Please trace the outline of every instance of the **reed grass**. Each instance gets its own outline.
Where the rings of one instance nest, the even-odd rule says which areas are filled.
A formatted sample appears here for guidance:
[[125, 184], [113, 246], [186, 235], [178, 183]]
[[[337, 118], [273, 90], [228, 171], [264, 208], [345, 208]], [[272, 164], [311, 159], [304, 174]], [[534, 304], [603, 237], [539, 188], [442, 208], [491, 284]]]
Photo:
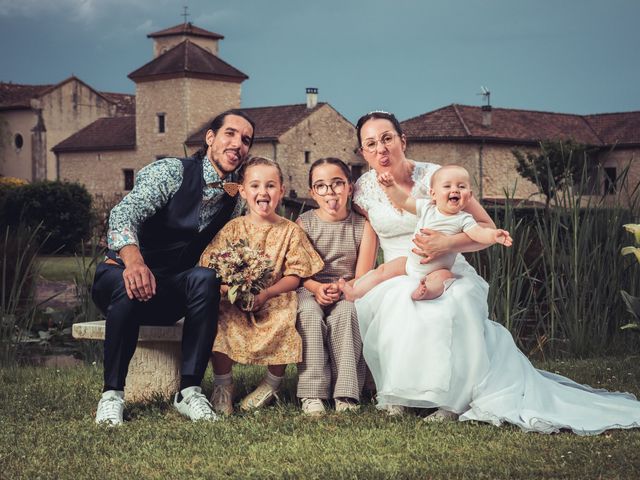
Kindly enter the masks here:
[[[629, 272], [629, 262], [621, 258], [620, 251], [626, 240], [623, 225], [638, 220], [638, 204], [633, 202], [627, 207], [629, 198], [638, 198], [620, 190], [614, 198], [607, 195], [593, 195], [593, 185], [601, 185], [601, 170], [590, 176], [585, 168], [578, 184], [565, 183], [552, 187], [558, 191], [547, 208], [534, 209], [533, 221], [526, 223], [519, 218], [512, 196], [507, 193], [501, 227], [510, 231], [514, 239], [514, 245], [510, 250], [497, 246], [472, 255], [472, 262], [490, 285], [489, 310], [493, 318], [507, 327], [519, 341], [521, 348], [526, 344], [534, 350], [551, 353], [555, 356], [569, 355], [583, 357], [614, 351], [637, 350], [639, 339], [620, 331], [628, 319], [621, 291], [640, 292], [640, 276]], [[619, 198], [624, 192], [626, 201]], [[618, 182], [624, 185], [624, 177]]]
[[6, 365], [14, 362], [21, 341], [33, 324], [37, 307], [35, 299], [35, 283], [38, 271], [37, 254], [47, 237], [43, 241], [38, 240], [40, 226], [33, 228], [19, 226], [14, 229], [6, 227], [1, 231], [0, 248], [0, 365]]

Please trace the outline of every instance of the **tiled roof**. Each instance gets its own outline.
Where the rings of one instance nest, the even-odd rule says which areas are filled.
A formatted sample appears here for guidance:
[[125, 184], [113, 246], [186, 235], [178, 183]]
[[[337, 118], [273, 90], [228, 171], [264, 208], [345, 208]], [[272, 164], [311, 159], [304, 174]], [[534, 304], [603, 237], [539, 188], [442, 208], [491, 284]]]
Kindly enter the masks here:
[[135, 95], [109, 92], [100, 92], [101, 94], [116, 105], [117, 113], [119, 115], [135, 115]]
[[627, 112], [589, 115], [585, 117], [594, 130], [606, 145], [640, 145], [640, 111], [634, 112]]
[[101, 96], [108, 101], [116, 105], [118, 115], [131, 115], [135, 114], [135, 95], [107, 92], [100, 92], [76, 77], [72, 76], [56, 84], [44, 85], [30, 85], [0, 82], [0, 110], [23, 109], [27, 109], [31, 108], [31, 100], [40, 97], [70, 81], [78, 81]]
[[[327, 104], [320, 102], [313, 108], [309, 110], [305, 104], [300, 104], [276, 106], [249, 108], [240, 109], [247, 114], [256, 124], [254, 142], [277, 140], [282, 135], [299, 123], [312, 113]], [[193, 146], [201, 144], [210, 123], [210, 120], [194, 133], [190, 135], [185, 143]]]
[[30, 108], [31, 104], [31, 99], [39, 96], [41, 92], [45, 91], [51, 87], [51, 85], [26, 85], [10, 83], [0, 82], [0, 110], [19, 109]]
[[92, 123], [56, 145], [52, 150], [57, 153], [62, 152], [87, 151], [120, 150], [125, 150], [134, 149], [136, 144], [135, 116], [125, 116], [121, 117], [115, 117], [101, 118]]
[[188, 76], [220, 77], [226, 80], [241, 82], [249, 77], [222, 60], [205, 49], [186, 39], [179, 44], [128, 75], [129, 78], [135, 81], [144, 81], [161, 77], [170, 78]]
[[542, 140], [564, 139], [569, 138], [581, 143], [591, 145], [603, 145], [612, 143], [611, 139], [615, 137], [627, 143], [640, 143], [640, 112], [583, 116], [579, 115], [499, 108], [493, 108], [491, 114], [491, 127], [482, 127], [482, 108], [454, 104], [407, 120], [401, 123], [406, 136], [415, 140], [473, 140], [502, 141], [512, 143], [536, 143]]
[[189, 22], [181, 24], [156, 32], [147, 35], [148, 38], [152, 38], [168, 36], [183, 35], [197, 36], [215, 39], [224, 39], [224, 36], [214, 32], [208, 31], [196, 26]]

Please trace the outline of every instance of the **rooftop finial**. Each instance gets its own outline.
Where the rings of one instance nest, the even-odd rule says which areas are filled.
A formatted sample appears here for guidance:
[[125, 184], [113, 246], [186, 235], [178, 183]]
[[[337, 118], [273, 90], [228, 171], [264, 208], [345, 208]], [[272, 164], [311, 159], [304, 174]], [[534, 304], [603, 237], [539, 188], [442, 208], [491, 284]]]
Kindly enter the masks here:
[[188, 7], [186, 4], [183, 8], [184, 12], [180, 15], [184, 17], [184, 24], [187, 24], [187, 17], [191, 15], [188, 12]]

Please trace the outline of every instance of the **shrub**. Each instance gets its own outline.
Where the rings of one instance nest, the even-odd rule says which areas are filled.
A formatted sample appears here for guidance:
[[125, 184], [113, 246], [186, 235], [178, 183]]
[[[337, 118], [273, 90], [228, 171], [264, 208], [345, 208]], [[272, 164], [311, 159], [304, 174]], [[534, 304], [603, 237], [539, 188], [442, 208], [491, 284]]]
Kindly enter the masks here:
[[[44, 181], [18, 187], [8, 191], [0, 215], [0, 223], [15, 226], [21, 223], [33, 227], [42, 223], [38, 236], [38, 240], [43, 243], [42, 253], [49, 253], [57, 251], [68, 252], [74, 252], [81, 242], [90, 235], [92, 221], [91, 196], [84, 187], [79, 184], [55, 181]], [[48, 236], [45, 243], [44, 236]]]

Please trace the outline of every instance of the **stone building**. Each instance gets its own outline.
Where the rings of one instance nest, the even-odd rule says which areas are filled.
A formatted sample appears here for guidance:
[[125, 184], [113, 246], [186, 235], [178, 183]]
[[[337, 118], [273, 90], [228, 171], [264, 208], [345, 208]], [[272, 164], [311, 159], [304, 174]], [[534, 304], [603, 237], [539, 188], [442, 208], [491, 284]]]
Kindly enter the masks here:
[[[133, 187], [135, 172], [152, 161], [167, 156], [181, 157], [192, 153], [202, 145], [207, 126], [215, 115], [230, 108], [241, 108], [241, 84], [247, 76], [218, 57], [218, 42], [223, 36], [186, 23], [148, 35], [154, 42], [154, 59], [128, 75], [136, 84], [136, 116], [99, 119], [58, 144], [53, 149], [58, 158], [60, 178], [84, 184], [93, 195], [105, 198], [120, 197]], [[308, 189], [306, 179], [309, 163], [322, 156], [342, 156], [358, 175], [363, 163], [353, 152], [355, 127], [327, 103], [317, 103], [317, 89], [307, 89], [307, 104], [254, 108], [242, 108], [256, 121], [256, 138], [251, 154], [269, 156], [281, 164], [285, 173], [288, 194], [305, 196]]]
[[[202, 145], [207, 126], [215, 115], [229, 108], [241, 108], [241, 84], [249, 77], [219, 57], [219, 42], [224, 36], [186, 23], [147, 35], [153, 40], [153, 59], [128, 75], [136, 85], [136, 96], [99, 92], [74, 77], [55, 85], [36, 86], [0, 84], [0, 164], [0, 174], [34, 180], [48, 178], [75, 181], [84, 184], [94, 196], [112, 203], [133, 188], [136, 171], [160, 157], [189, 155]], [[600, 190], [619, 193], [628, 201], [640, 181], [640, 112], [617, 113], [586, 116], [453, 104], [402, 122], [408, 141], [407, 156], [416, 160], [443, 163], [459, 163], [467, 166], [476, 182], [475, 194], [483, 199], [503, 198], [506, 190], [517, 198], [539, 198], [536, 187], [518, 175], [512, 149], [535, 151], [541, 140], [571, 139], [590, 146], [606, 174]], [[355, 127], [329, 104], [317, 101], [318, 89], [308, 88], [306, 103], [244, 109], [256, 122], [256, 136], [252, 154], [273, 158], [282, 165], [288, 195], [293, 198], [308, 198], [308, 166], [322, 156], [338, 156], [349, 164], [356, 179], [367, 165], [356, 151]], [[621, 182], [619, 176], [627, 167], [630, 174]]]
[[134, 114], [135, 110], [135, 99], [133, 95], [99, 92], [78, 78], [72, 76], [54, 85], [26, 85], [10, 83], [0, 83], [0, 175], [20, 178], [32, 181], [59, 178], [55, 154], [51, 151], [51, 147], [62, 141], [82, 128], [102, 117], [111, 117]]
[[[619, 194], [623, 202], [629, 203], [633, 195], [638, 195], [640, 179], [640, 112], [634, 112], [588, 115], [578, 115], [488, 107], [477, 107], [453, 104], [401, 122], [408, 141], [407, 156], [417, 161], [425, 161], [443, 164], [454, 163], [464, 165], [475, 180], [475, 194], [484, 199], [504, 198], [506, 190], [513, 197], [521, 199], [539, 199], [537, 187], [518, 175], [513, 149], [524, 151], [538, 151], [540, 141], [570, 139], [590, 147], [590, 158], [603, 167], [604, 175], [595, 191], [615, 197]], [[628, 168], [628, 176], [621, 175]]]

